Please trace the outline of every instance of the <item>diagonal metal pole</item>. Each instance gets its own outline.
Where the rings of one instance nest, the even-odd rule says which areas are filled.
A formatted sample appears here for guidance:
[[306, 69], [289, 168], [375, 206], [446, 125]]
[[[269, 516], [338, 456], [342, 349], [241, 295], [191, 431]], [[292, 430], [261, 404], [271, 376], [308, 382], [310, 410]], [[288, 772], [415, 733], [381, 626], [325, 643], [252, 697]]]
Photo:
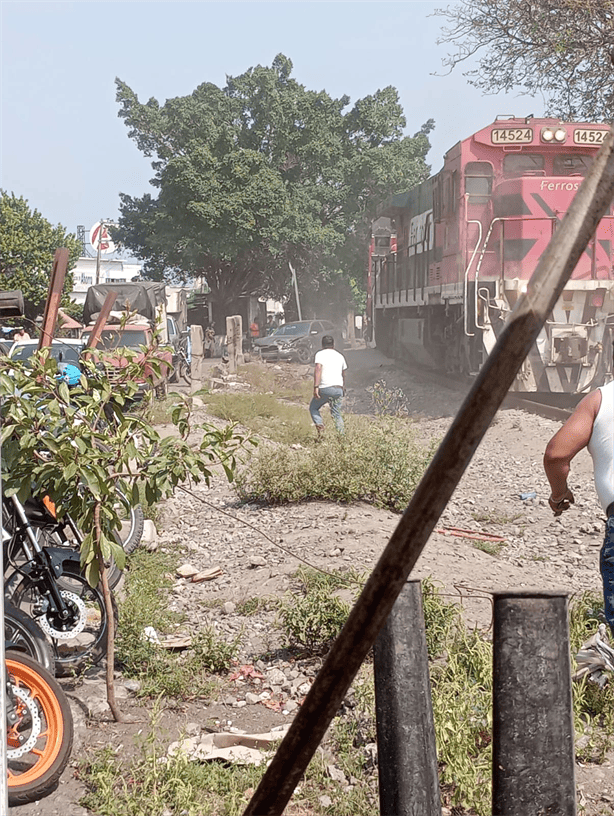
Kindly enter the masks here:
[[69, 261], [69, 250], [65, 248], [60, 248], [55, 251], [53, 265], [50, 277], [50, 283], [44, 313], [43, 323], [38, 345], [38, 349], [51, 345], [55, 330], [62, 292]]
[[341, 703], [345, 694], [386, 619], [438, 520], [512, 383], [519, 369], [614, 196], [614, 133], [610, 131], [569, 210], [543, 255], [530, 281], [525, 295], [520, 298], [505, 328], [472, 387], [351, 612], [345, 625], [315, 680], [309, 693], [247, 807], [243, 816], [277, 816], [282, 813]]

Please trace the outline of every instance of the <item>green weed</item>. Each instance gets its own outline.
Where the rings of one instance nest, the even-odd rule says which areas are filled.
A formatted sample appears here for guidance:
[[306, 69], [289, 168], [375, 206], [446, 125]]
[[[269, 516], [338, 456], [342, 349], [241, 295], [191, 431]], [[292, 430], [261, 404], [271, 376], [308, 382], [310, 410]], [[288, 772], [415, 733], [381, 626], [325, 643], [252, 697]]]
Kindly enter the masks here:
[[337, 637], [349, 613], [350, 607], [333, 594], [333, 590], [344, 585], [343, 578], [322, 573], [306, 568], [300, 568], [297, 574], [300, 584], [298, 592], [289, 597], [282, 599], [279, 609], [280, 621], [290, 645], [302, 649], [308, 653], [320, 653], [326, 650]]
[[473, 543], [474, 548], [484, 552], [493, 556], [498, 556], [505, 545], [505, 542], [498, 542], [486, 540], [474, 540]]
[[417, 443], [410, 421], [397, 419], [351, 416], [346, 419], [346, 431], [343, 437], [332, 431], [322, 443], [304, 448], [298, 448], [262, 446], [251, 455], [248, 465], [238, 474], [236, 484], [240, 497], [249, 501], [262, 501], [272, 504], [277, 504], [310, 500], [324, 500], [345, 502], [364, 501], [399, 512], [405, 509], [432, 455], [434, 447], [426, 448]]
[[171, 813], [187, 816], [240, 816], [250, 798], [249, 792], [256, 787], [262, 774], [262, 768], [253, 765], [235, 766], [214, 762], [206, 763], [192, 762], [181, 752], [167, 758], [164, 744], [158, 739], [155, 721], [136, 757], [127, 763], [123, 763], [119, 751], [107, 748], [90, 756], [81, 764], [79, 772], [87, 787], [87, 792], [80, 804], [100, 816], [160, 816]]
[[124, 596], [120, 606], [120, 623], [116, 645], [117, 659], [125, 676], [140, 680], [142, 696], [155, 697], [161, 694], [181, 699], [190, 699], [209, 696], [216, 684], [209, 674], [227, 670], [238, 649], [239, 638], [229, 644], [208, 626], [193, 636], [191, 649], [177, 655], [160, 647], [144, 636], [145, 627], [152, 626], [160, 636], [176, 632], [181, 617], [169, 610], [168, 595], [175, 560], [171, 554], [151, 553], [138, 550], [130, 557], [130, 567], [126, 574]]

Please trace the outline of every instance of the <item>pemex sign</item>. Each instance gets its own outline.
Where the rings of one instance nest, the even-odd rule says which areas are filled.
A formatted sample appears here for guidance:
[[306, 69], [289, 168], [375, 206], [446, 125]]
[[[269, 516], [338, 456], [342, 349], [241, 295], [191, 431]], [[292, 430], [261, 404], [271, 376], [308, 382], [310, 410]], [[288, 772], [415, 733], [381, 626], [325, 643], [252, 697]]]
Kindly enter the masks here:
[[99, 221], [91, 228], [89, 236], [90, 240], [90, 243], [94, 249], [102, 254], [109, 254], [115, 251], [115, 245], [111, 239], [108, 229], [109, 226], [107, 222]]

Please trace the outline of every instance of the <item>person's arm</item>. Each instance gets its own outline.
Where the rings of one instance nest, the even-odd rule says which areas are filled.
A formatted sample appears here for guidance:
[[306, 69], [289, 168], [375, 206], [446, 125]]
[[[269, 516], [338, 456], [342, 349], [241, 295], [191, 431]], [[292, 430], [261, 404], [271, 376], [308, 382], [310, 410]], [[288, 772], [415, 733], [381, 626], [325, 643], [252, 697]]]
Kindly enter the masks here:
[[571, 416], [551, 439], [547, 446], [544, 456], [544, 467], [551, 489], [549, 504], [556, 516], [567, 510], [574, 501], [574, 496], [567, 484], [571, 461], [581, 449], [587, 446], [591, 436], [594, 421], [601, 403], [601, 391], [594, 391], [581, 401]]
[[321, 363], [316, 363], [314, 370], [314, 398], [320, 398], [319, 388], [321, 380], [322, 368]]

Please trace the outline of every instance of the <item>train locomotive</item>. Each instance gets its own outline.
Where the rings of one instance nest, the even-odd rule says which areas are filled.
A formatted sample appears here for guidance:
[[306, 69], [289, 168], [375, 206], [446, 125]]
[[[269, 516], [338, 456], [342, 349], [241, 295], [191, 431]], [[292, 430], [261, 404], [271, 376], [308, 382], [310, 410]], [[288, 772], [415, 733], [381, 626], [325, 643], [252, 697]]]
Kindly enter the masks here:
[[[367, 319], [374, 330], [376, 343], [386, 353], [398, 359], [409, 357], [422, 364], [457, 375], [476, 374], [497, 340], [509, 315], [568, 208], [609, 129], [605, 124], [566, 123], [553, 118], [501, 118], [455, 145], [445, 154], [443, 168], [435, 175], [407, 192], [392, 197], [381, 206], [374, 224], [369, 256]], [[602, 220], [517, 377], [511, 390], [546, 395], [578, 395], [611, 379], [614, 324], [613, 210], [612, 205]]]

